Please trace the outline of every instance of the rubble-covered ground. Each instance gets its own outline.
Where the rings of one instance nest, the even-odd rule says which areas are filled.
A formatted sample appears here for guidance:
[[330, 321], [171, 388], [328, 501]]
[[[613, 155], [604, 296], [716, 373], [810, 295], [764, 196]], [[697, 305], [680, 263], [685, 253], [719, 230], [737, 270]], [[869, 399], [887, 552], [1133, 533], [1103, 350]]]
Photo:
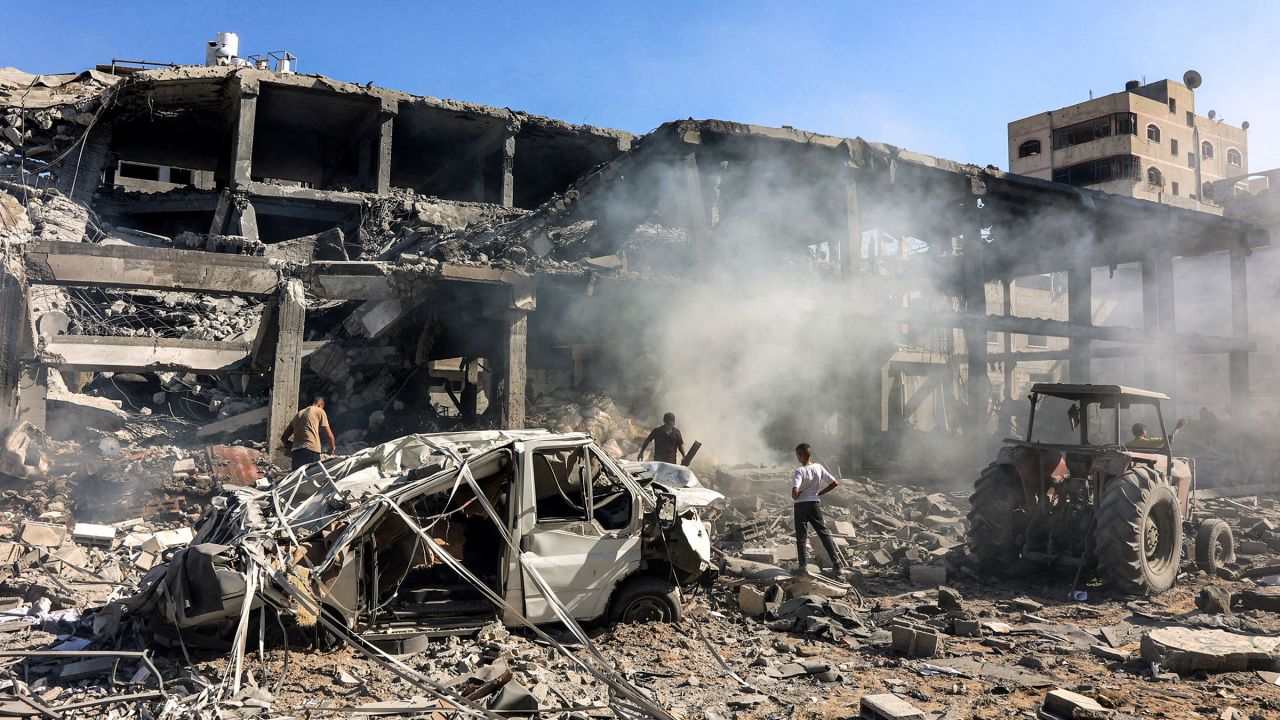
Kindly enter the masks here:
[[[611, 667], [678, 718], [856, 717], [863, 697], [891, 695], [933, 718], [1084, 717], [1254, 718], [1280, 715], [1280, 546], [1276, 500], [1268, 496], [1209, 500], [1201, 508], [1230, 522], [1237, 535], [1237, 560], [1215, 578], [1187, 566], [1174, 590], [1150, 599], [1121, 598], [1069, 572], [1048, 572], [1018, 581], [983, 577], [963, 548], [967, 490], [936, 491], [851, 478], [826, 498], [828, 521], [853, 568], [851, 593], [835, 583], [795, 577], [786, 469], [779, 468], [702, 468], [702, 478], [731, 498], [714, 522], [719, 572], [714, 582], [685, 594], [682, 623], [588, 627], [590, 637]], [[243, 687], [213, 707], [213, 691], [231, 677], [226, 645], [188, 636], [139, 636], [111, 646], [92, 639], [105, 621], [92, 610], [133, 592], [145, 571], [191, 538], [185, 530], [220, 484], [250, 484], [275, 472], [251, 448], [233, 445], [191, 451], [175, 446], [97, 448], [45, 440], [47, 471], [41, 478], [7, 478], [0, 500], [0, 550], [5, 568], [0, 590], [0, 644], [11, 672], [1, 683], [11, 695], [0, 714], [31, 717], [359, 717], [380, 711], [427, 718], [435, 700], [386, 666], [349, 646], [328, 647], [313, 630], [266, 622], [259, 645], [257, 624], [251, 629]], [[534, 635], [493, 624], [476, 636], [440, 638], [400, 661], [442, 686], [470, 688], [484, 702], [501, 696], [501, 707], [530, 708], [547, 717], [610, 717], [608, 691], [568, 658]], [[595, 405], [554, 406], [565, 428], [590, 421], [597, 432], [624, 432]], [[589, 652], [565, 632], [552, 629], [551, 635], [575, 655]]]

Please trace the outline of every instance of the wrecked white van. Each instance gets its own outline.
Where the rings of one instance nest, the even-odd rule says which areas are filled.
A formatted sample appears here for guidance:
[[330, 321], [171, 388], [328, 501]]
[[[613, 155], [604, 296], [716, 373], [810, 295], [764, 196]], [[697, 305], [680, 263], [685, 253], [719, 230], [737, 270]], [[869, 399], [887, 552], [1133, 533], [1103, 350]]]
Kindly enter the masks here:
[[312, 626], [320, 615], [371, 640], [464, 631], [498, 619], [510, 625], [566, 620], [661, 621], [680, 618], [680, 587], [697, 580], [709, 567], [711, 538], [701, 515], [724, 497], [699, 485], [687, 467], [614, 462], [585, 434], [551, 434], [544, 431], [484, 431], [408, 436], [343, 458], [305, 466], [266, 490], [237, 488], [217, 498], [197, 525], [195, 541], [149, 573], [129, 611], [153, 610], [177, 628], [230, 629], [246, 611], [266, 603]]

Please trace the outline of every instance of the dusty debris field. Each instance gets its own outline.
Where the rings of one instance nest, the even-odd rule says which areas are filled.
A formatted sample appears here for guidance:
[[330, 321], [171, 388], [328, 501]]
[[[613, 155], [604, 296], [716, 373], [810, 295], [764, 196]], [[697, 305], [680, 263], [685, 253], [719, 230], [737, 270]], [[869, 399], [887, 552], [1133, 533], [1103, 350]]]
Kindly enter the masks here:
[[[1280, 688], [1272, 671], [1280, 654], [1273, 646], [1239, 671], [1218, 672], [1161, 666], [1218, 662], [1207, 645], [1194, 658], [1145, 660], [1143, 636], [1163, 627], [1204, 634], [1225, 630], [1263, 646], [1280, 636], [1280, 615], [1265, 585], [1280, 570], [1268, 531], [1276, 510], [1269, 498], [1212, 501], [1237, 530], [1244, 553], [1218, 578], [1187, 568], [1174, 590], [1146, 601], [1113, 596], [1100, 587], [1083, 585], [1088, 597], [1071, 599], [1073, 573], [1048, 573], [1024, 579], [998, 581], [976, 574], [960, 544], [965, 492], [935, 493], [866, 483], [845, 485], [828, 509], [862, 592], [800, 596], [789, 573], [741, 558], [766, 551], [786, 566], [790, 531], [782, 495], [732, 496], [732, 505], [715, 522], [721, 575], [709, 586], [684, 594], [684, 620], [678, 624], [643, 624], [588, 627], [590, 638], [616, 672], [678, 718], [837, 718], [858, 716], [862, 697], [893, 694], [923, 714], [898, 717], [969, 718], [1038, 717], [1050, 692], [1068, 689], [1097, 704], [1074, 717], [1280, 718]], [[55, 657], [9, 658], [1, 717], [285, 717], [434, 716], [426, 692], [349, 646], [317, 650], [308, 631], [289, 629], [287, 651], [276, 632], [264, 633], [265, 654], [251, 632], [240, 691], [225, 690], [230, 671], [227, 650], [189, 641], [184, 649], [139, 634], [109, 648], [94, 640], [93, 602], [126, 592], [141, 574], [132, 564], [158, 545], [154, 527], [133, 530], [136, 547], [84, 547], [70, 535], [59, 545], [26, 532], [20, 513], [0, 530], [13, 536], [9, 575], [1, 589], [10, 620], [0, 623], [2, 650], [147, 650], [165, 684], [163, 696], [145, 665], [131, 658]], [[476, 636], [440, 638], [400, 661], [442, 687], [475, 689], [496, 685], [507, 693], [506, 701], [542, 717], [612, 717], [607, 690], [567, 657], [526, 631], [510, 631], [493, 623]], [[589, 652], [562, 629], [550, 634], [578, 657]], [[928, 567], [946, 573], [948, 586], [928, 587]], [[222, 701], [203, 702], [214, 688]]]

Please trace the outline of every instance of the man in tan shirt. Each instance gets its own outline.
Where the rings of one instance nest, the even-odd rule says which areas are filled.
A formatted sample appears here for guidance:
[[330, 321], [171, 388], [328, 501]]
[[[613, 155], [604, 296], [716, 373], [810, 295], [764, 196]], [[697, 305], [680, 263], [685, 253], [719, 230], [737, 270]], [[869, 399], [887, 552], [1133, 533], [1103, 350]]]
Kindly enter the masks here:
[[331, 450], [336, 453], [336, 442], [325, 411], [325, 399], [317, 394], [310, 405], [300, 410], [282, 435], [283, 444], [293, 444], [291, 453], [292, 469], [297, 469], [307, 464], [320, 461], [323, 448], [320, 435], [321, 429], [326, 433]]

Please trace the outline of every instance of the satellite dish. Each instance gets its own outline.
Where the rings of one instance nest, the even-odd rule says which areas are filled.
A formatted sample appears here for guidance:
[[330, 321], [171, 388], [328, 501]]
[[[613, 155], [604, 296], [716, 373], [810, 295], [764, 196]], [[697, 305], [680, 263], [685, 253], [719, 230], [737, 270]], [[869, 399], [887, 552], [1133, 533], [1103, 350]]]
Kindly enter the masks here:
[[1184, 84], [1189, 88], [1194, 90], [1200, 86], [1202, 82], [1202, 76], [1196, 70], [1189, 70], [1183, 75]]
[[1251, 124], [1247, 121], [1243, 121], [1240, 127], [1244, 130], [1248, 130]]
[[1214, 110], [1209, 110], [1207, 116], [1210, 120], [1212, 120], [1216, 118], [1216, 111]]

